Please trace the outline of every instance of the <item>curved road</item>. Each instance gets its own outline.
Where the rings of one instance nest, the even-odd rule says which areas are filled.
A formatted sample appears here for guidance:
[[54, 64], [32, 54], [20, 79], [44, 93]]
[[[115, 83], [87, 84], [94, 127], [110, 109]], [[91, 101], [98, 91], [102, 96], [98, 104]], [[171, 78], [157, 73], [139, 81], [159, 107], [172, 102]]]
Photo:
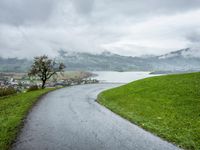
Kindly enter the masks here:
[[13, 150], [175, 150], [179, 148], [157, 137], [113, 113], [104, 107], [95, 102], [97, 94], [103, 90], [120, 85], [118, 84], [93, 84], [91, 85], [83, 85], [64, 88], [50, 93], [43, 97], [32, 110], [27, 117], [26, 121], [21, 133], [18, 137], [15, 144], [13, 146]]

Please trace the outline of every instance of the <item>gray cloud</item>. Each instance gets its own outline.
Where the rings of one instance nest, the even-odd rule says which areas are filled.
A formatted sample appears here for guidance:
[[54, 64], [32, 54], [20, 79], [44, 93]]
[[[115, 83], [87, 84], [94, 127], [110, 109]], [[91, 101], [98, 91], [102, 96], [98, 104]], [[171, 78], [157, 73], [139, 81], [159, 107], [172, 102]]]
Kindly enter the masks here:
[[90, 14], [92, 12], [94, 5], [94, 0], [74, 0], [71, 2], [73, 2], [76, 9], [78, 13], [83, 14]]
[[32, 57], [36, 55], [40, 55], [45, 53], [51, 56], [57, 55], [57, 50], [62, 49], [76, 51], [86, 51], [96, 53], [106, 50], [125, 55], [162, 54], [174, 50], [187, 47], [198, 47], [199, 41], [200, 22], [199, 18], [200, 14], [200, 4], [199, 0], [140, 0], [67, 0], [0, 0], [0, 55], [4, 57]]
[[187, 39], [192, 43], [196, 43], [200, 42], [200, 31], [196, 30], [195, 31], [195, 32], [188, 33], [190, 34], [187, 36]]
[[54, 8], [55, 2], [54, 0], [0, 0], [0, 22], [5, 24], [9, 24], [20, 25], [26, 23], [30, 23], [43, 21], [47, 19], [48, 19]]
[[[184, 12], [193, 10], [198, 9], [200, 8], [200, 4], [199, 0], [189, 0], [191, 1], [185, 0], [147, 0], [149, 1], [143, 0], [122, 0], [124, 1], [118, 0], [75, 0], [74, 2], [75, 6], [81, 14], [89, 15], [87, 14], [93, 13], [93, 18], [91, 19], [100, 19], [100, 21], [107, 21], [111, 20], [111, 21], [119, 19], [120, 21], [125, 18], [130, 17], [128, 18], [132, 20], [139, 21], [145, 19], [150, 16], [153, 16], [166, 15]], [[83, 12], [88, 12], [86, 13]]]
[[143, 0], [133, 0], [135, 1], [129, 0], [124, 0], [123, 2], [120, 0], [113, 0], [108, 2], [105, 0], [104, 1], [104, 6], [108, 8], [107, 9], [118, 12], [118, 13], [134, 15], [137, 14], [141, 14], [146, 15], [153, 14], [162, 13], [166, 14], [170, 13], [186, 11], [191, 10], [198, 8], [199, 8], [200, 4], [199, 0], [189, 0], [191, 1], [185, 0], [167, 0], [169, 1], [163, 0], [147, 0], [149, 1]]

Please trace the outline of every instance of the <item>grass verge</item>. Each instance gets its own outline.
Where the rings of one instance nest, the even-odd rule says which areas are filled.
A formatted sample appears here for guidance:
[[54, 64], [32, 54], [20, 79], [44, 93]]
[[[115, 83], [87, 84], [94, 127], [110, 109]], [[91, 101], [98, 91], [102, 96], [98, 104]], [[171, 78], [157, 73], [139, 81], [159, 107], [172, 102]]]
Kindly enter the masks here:
[[33, 105], [41, 96], [50, 91], [55, 90], [55, 88], [53, 89], [54, 88], [48, 89], [49, 88], [46, 89], [28, 92], [26, 93], [22, 93], [6, 97], [0, 98], [0, 148], [1, 150], [5, 150], [9, 149], [12, 143], [16, 137], [21, 125], [22, 125], [23, 120], [28, 112], [29, 110]]
[[148, 78], [136, 81], [123, 86], [108, 90], [103, 92], [98, 95], [98, 102], [118, 114], [134, 123], [151, 132], [183, 148], [187, 149], [196, 150], [200, 150], [200, 73], [190, 73], [188, 74], [170, 75]]

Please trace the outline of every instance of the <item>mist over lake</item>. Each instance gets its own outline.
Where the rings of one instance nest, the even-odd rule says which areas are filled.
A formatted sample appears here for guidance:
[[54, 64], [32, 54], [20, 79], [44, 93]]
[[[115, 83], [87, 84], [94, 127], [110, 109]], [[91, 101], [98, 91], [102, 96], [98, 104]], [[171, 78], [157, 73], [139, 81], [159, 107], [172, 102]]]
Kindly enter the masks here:
[[98, 75], [92, 78], [99, 80], [100, 82], [109, 83], [127, 83], [137, 80], [149, 77], [156, 76], [154, 75], [148, 74], [151, 72], [125, 72], [109, 71], [95, 71], [91, 73]]

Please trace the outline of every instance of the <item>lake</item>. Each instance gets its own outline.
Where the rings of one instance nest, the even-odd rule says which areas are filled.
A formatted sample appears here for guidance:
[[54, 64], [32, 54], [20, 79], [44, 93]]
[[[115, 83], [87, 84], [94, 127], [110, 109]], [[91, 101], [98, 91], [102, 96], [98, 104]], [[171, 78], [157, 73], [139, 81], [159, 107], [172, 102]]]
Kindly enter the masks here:
[[98, 76], [92, 77], [92, 79], [96, 79], [100, 81], [100, 82], [109, 83], [127, 83], [137, 80], [142, 79], [148, 77], [157, 76], [155, 75], [148, 74], [151, 72], [124, 72], [108, 71], [94, 71], [96, 72], [91, 72], [93, 73], [97, 75]]

